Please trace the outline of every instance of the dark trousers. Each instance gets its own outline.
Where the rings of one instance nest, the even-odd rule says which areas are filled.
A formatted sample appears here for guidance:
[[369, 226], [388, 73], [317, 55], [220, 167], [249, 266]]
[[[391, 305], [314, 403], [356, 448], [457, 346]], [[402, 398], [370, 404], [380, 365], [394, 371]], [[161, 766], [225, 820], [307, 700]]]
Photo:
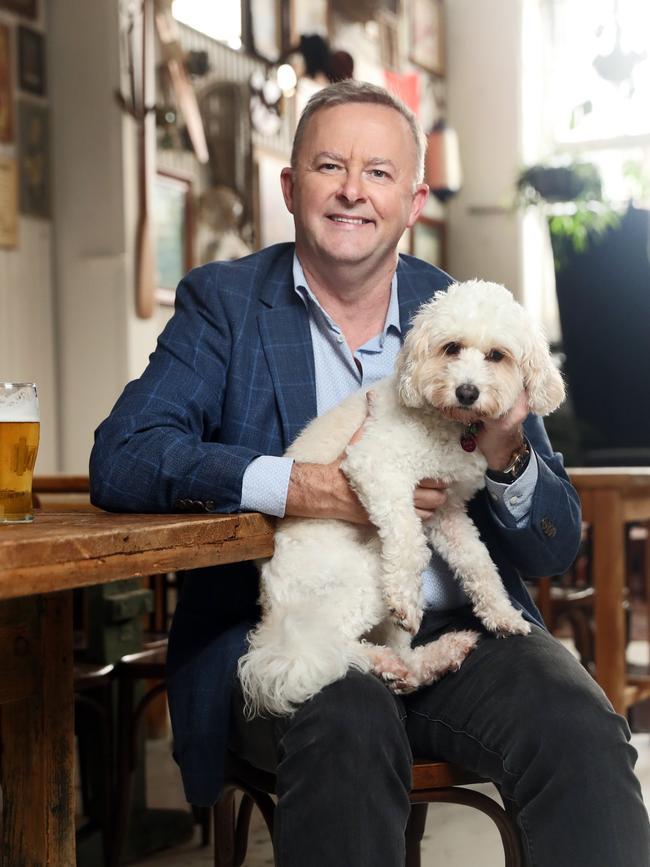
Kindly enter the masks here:
[[[277, 773], [276, 856], [278, 867], [403, 867], [405, 854], [404, 832], [409, 813], [410, 771], [412, 756], [450, 761], [496, 782], [504, 797], [513, 801], [528, 867], [650, 867], [650, 828], [638, 781], [633, 772], [636, 756], [625, 720], [615, 713], [599, 687], [558, 641], [536, 626], [530, 636], [498, 639], [485, 634], [459, 671], [403, 699], [395, 698], [375, 676], [354, 672], [323, 690], [290, 717], [244, 720], [240, 691], [234, 698], [231, 748], [253, 765]], [[425, 614], [420, 641], [450, 626]]]

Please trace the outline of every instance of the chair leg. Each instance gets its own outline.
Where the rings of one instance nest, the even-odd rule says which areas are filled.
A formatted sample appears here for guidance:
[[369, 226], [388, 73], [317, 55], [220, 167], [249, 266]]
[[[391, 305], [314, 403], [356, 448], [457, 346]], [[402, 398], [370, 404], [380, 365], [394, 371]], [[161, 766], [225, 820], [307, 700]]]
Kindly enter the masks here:
[[405, 833], [406, 852], [405, 867], [421, 867], [421, 842], [425, 828], [428, 805], [427, 803], [411, 804], [411, 810]]
[[214, 861], [214, 867], [235, 867], [236, 812], [235, 807], [235, 799], [236, 791], [234, 787], [226, 787], [221, 796], [214, 806], [213, 811]]
[[500, 835], [505, 855], [505, 867], [523, 867], [523, 859], [520, 840], [513, 817], [493, 799], [479, 792], [460, 786], [455, 787], [418, 791], [417, 796], [428, 803], [434, 802], [453, 803], [472, 807], [488, 815], [496, 825]]

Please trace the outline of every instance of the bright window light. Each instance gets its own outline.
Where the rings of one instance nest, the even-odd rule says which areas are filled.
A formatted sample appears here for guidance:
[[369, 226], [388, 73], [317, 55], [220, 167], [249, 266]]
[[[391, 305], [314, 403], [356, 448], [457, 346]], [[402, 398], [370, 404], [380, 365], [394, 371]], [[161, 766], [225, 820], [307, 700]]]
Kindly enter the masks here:
[[[650, 4], [643, 0], [547, 0], [551, 35], [547, 71], [554, 138], [559, 143], [584, 143], [620, 137], [650, 134]], [[619, 81], [608, 80], [597, 72], [596, 66]], [[622, 76], [626, 69], [629, 74]]]
[[239, 49], [241, 45], [241, 4], [237, 2], [225, 2], [223, 0], [181, 0], [172, 0], [172, 14], [178, 21], [219, 41], [226, 43], [233, 49]]

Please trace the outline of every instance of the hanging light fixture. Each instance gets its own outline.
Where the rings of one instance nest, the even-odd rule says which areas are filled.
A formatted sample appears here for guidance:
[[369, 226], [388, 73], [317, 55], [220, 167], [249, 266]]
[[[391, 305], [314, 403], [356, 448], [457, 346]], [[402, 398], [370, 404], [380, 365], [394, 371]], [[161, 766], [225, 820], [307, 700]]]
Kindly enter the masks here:
[[447, 125], [445, 119], [441, 118], [436, 122], [431, 131], [427, 136], [428, 145], [425, 161], [425, 181], [429, 186], [432, 193], [440, 202], [444, 203], [459, 192], [462, 185], [462, 175], [458, 137], [456, 131]]

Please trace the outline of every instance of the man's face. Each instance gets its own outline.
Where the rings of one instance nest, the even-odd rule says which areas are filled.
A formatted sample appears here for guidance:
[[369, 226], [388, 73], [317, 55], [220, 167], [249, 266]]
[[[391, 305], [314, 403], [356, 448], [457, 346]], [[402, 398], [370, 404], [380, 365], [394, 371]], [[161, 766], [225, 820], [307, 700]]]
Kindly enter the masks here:
[[428, 189], [424, 184], [416, 185], [416, 147], [407, 121], [393, 108], [373, 104], [353, 103], [319, 110], [309, 120], [299, 151], [295, 170], [283, 169], [282, 184], [285, 201], [294, 218], [298, 251], [314, 264], [361, 264], [380, 265], [395, 258], [397, 245], [406, 227], [412, 226], [425, 203]]

